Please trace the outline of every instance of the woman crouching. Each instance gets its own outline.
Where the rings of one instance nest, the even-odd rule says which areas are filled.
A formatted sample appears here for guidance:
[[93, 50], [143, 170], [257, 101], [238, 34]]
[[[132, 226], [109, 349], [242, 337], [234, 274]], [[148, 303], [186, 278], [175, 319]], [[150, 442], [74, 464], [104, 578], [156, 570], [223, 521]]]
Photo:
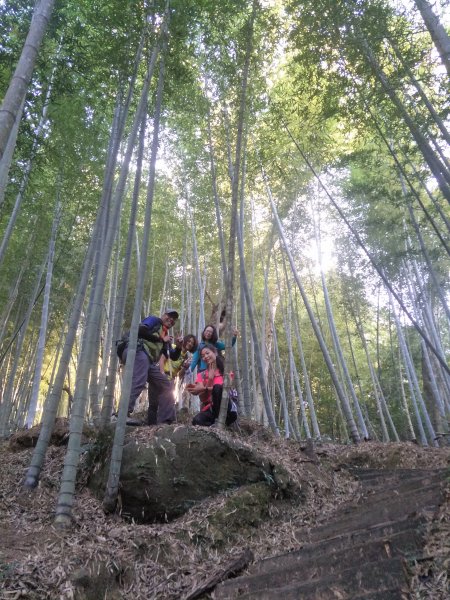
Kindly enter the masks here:
[[[206, 363], [207, 368], [197, 374], [196, 382], [186, 386], [187, 391], [194, 395], [198, 395], [201, 403], [201, 409], [199, 413], [193, 417], [192, 425], [209, 426], [214, 424], [219, 415], [223, 386], [224, 363], [222, 358], [214, 346], [207, 344], [201, 350], [201, 359]], [[234, 401], [229, 401], [226, 420], [226, 425], [231, 425], [237, 418], [237, 409]]]

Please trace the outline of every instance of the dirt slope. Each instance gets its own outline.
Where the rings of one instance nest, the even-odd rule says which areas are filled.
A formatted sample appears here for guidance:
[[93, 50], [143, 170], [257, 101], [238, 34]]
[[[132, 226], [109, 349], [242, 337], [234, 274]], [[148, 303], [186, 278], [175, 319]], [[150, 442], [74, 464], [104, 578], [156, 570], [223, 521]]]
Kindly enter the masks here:
[[[219, 576], [249, 550], [256, 560], [297, 549], [303, 542], [297, 538], [299, 530], [307, 530], [357, 494], [359, 483], [346, 467], [353, 466], [373, 468], [439, 468], [449, 465], [450, 449], [423, 449], [413, 444], [389, 444], [367, 443], [357, 447], [326, 444], [316, 448], [317, 456], [307, 453], [305, 445], [285, 440], [276, 440], [260, 427], [244, 422], [239, 432], [216, 434], [224, 437], [233, 436], [284, 466], [294, 481], [308, 481], [305, 502], [300, 506], [290, 499], [278, 498], [268, 500], [267, 495], [242, 487], [205, 500], [171, 523], [154, 525], [139, 525], [124, 521], [119, 514], [106, 516], [99, 502], [85, 486], [81, 477], [74, 510], [74, 528], [67, 532], [54, 529], [52, 524], [65, 448], [51, 446], [39, 487], [33, 492], [24, 491], [21, 486], [31, 455], [32, 449], [13, 452], [5, 443], [1, 448], [0, 531], [0, 598], [59, 599], [83, 598], [161, 599], [186, 598], [214, 575]], [[449, 511], [444, 509], [430, 539], [430, 550], [437, 558], [418, 567], [416, 580], [417, 598], [430, 598], [442, 588], [448, 575]], [[136, 428], [132, 435], [145, 439], [154, 435], [155, 428]]]

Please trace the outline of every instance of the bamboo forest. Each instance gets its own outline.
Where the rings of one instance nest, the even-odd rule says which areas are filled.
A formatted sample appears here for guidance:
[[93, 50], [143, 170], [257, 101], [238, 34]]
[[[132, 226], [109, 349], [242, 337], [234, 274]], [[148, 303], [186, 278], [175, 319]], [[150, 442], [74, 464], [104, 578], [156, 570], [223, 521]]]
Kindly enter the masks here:
[[[105, 519], [126, 504], [122, 478], [128, 439], [156, 435], [150, 416], [153, 395], [151, 368], [168, 381], [172, 379], [171, 352], [192, 336], [191, 348], [221, 372], [216, 419], [209, 431], [194, 415], [201, 410], [200, 366], [170, 382], [174, 419], [158, 418], [156, 430], [175, 432], [184, 423], [187, 435], [239, 440], [247, 428], [281, 448], [301, 448], [316, 460], [316, 450], [327, 444], [349, 453], [376, 443], [376, 449], [408, 447], [413, 452], [446, 452], [450, 444], [450, 101], [450, 5], [445, 0], [78, 0], [0, 0], [0, 441], [37, 431], [17, 471], [17, 495], [43, 493], [57, 427], [66, 427], [52, 486], [49, 523], [64, 533], [79, 521], [79, 495], [87, 482], [86, 448], [110, 436], [111, 446], [95, 505]], [[159, 316], [171, 376], [152, 364], [135, 396], [145, 405], [142, 422], [132, 422], [138, 360], [142, 357], [141, 326]], [[182, 598], [192, 582], [177, 591], [167, 572], [159, 576], [166, 586], [127, 593], [78, 596], [41, 582], [26, 598]], [[154, 517], [142, 512], [143, 522], [168, 521], [182, 513], [168, 506]], [[208, 325], [222, 340], [213, 349], [204, 335]], [[126, 360], [117, 355], [117, 343], [125, 338]], [[0, 556], [0, 584], [8, 579], [1, 567]], [[205, 344], [213, 358], [203, 357]]]

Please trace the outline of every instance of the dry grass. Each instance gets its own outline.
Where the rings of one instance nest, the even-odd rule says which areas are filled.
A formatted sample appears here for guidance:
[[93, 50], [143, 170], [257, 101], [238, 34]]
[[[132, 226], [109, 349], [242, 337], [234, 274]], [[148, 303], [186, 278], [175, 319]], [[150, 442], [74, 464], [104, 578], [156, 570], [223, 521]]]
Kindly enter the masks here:
[[[139, 525], [122, 521], [119, 514], [105, 516], [99, 502], [85, 486], [78, 489], [74, 509], [74, 527], [69, 531], [61, 531], [52, 527], [65, 449], [50, 446], [39, 486], [34, 492], [23, 490], [22, 484], [32, 453], [31, 449], [13, 453], [5, 444], [0, 448], [1, 456], [0, 526], [2, 532], [0, 552], [0, 599], [65, 599], [80, 598], [78, 590], [83, 590], [83, 598], [166, 599], [183, 598], [249, 547], [257, 559], [298, 548], [302, 542], [302, 532], [322, 521], [342, 503], [355, 495], [358, 485], [341, 465], [363, 462], [371, 466], [425, 467], [435, 468], [447, 465], [450, 452], [446, 450], [426, 450], [412, 444], [364, 444], [359, 448], [326, 444], [318, 448], [319, 465], [314, 464], [298, 443], [285, 440], [276, 440], [260, 427], [247, 423], [236, 433], [216, 432], [221, 436], [239, 436], [241, 442], [269, 456], [272, 463], [281, 463], [296, 481], [307, 481], [306, 500], [303, 504], [276, 498], [269, 508], [269, 518], [253, 527], [247, 523], [244, 528], [230, 518], [230, 526], [220, 529], [211, 525], [212, 518], [237, 491], [231, 491], [201, 502], [182, 517], [170, 523], [153, 525]], [[438, 586], [446, 586], [449, 563], [450, 516], [447, 508], [440, 517], [441, 533], [434, 533], [427, 550], [439, 559]], [[143, 442], [154, 434], [154, 428], [135, 428], [131, 434]], [[425, 584], [418, 571], [415, 580], [420, 590]], [[417, 598], [440, 598], [420, 594]]]

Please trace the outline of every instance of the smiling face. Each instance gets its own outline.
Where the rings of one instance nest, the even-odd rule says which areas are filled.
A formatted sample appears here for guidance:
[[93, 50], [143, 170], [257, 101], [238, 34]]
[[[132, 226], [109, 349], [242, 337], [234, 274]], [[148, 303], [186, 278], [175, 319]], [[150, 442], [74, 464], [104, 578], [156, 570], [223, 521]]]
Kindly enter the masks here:
[[163, 314], [161, 318], [163, 325], [169, 329], [175, 324], [176, 320], [176, 318], [172, 316], [165, 313], [166, 314]]
[[209, 326], [207, 326], [204, 331], [203, 333], [203, 337], [205, 340], [209, 340], [212, 338], [214, 331], [213, 327]]
[[216, 355], [214, 351], [209, 348], [203, 348], [201, 352], [201, 357], [204, 362], [209, 366], [214, 365], [216, 361]]
[[191, 352], [193, 349], [195, 345], [195, 340], [193, 337], [189, 337], [185, 344], [185, 350], [189, 352]]

